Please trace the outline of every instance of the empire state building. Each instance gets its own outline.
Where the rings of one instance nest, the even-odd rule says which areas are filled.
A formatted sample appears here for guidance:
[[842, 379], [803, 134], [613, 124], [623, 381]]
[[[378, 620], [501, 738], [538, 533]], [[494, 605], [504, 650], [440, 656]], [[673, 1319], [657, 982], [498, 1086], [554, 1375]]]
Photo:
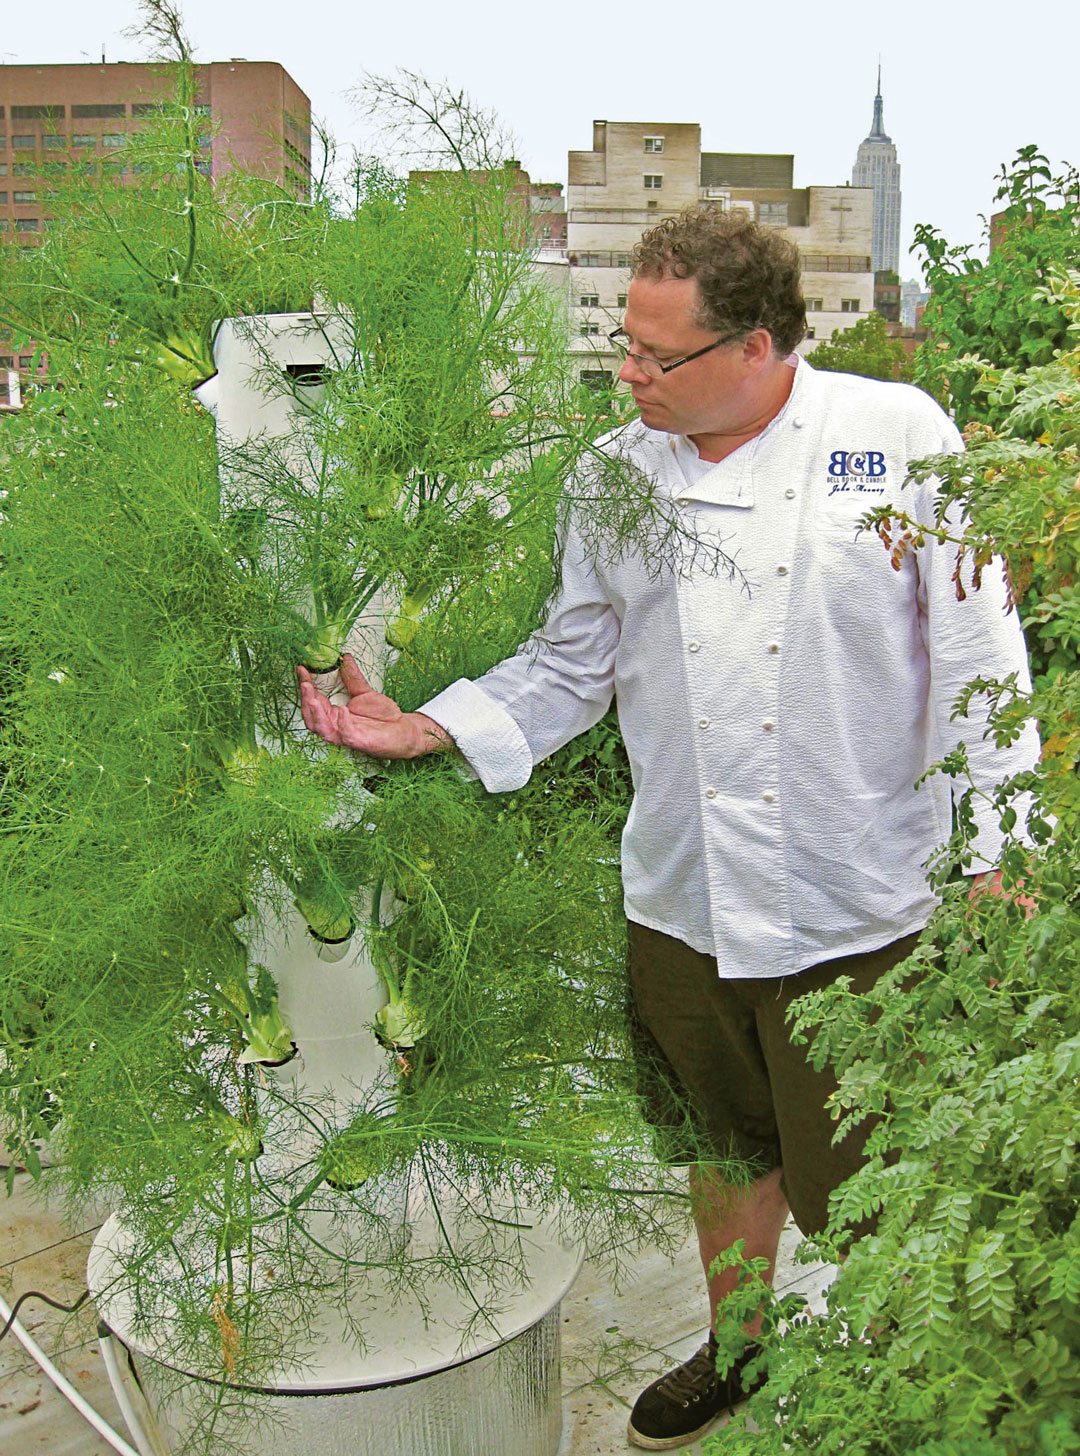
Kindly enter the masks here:
[[872, 264], [874, 271], [887, 270], [899, 273], [899, 243], [901, 196], [900, 187], [900, 171], [895, 146], [884, 130], [880, 64], [871, 132], [859, 146], [851, 180], [853, 186], [873, 188], [872, 237]]

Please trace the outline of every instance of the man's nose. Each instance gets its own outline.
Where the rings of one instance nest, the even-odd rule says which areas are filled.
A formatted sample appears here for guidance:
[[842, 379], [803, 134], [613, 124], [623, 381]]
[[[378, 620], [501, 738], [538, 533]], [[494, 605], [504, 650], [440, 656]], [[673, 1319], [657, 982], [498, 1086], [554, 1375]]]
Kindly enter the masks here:
[[618, 373], [619, 380], [625, 383], [639, 382], [643, 380], [647, 381], [650, 377], [637, 362], [632, 355], [627, 355]]

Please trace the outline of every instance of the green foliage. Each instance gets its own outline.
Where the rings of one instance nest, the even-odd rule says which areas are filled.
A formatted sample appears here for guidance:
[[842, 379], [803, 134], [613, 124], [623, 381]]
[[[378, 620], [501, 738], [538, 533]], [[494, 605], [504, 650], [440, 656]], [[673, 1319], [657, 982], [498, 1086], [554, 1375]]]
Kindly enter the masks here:
[[885, 319], [876, 312], [861, 318], [852, 328], [835, 332], [831, 339], [817, 344], [810, 356], [810, 362], [815, 369], [847, 373], [888, 380], [907, 380], [911, 373], [907, 355], [902, 345], [887, 334]]
[[[1007, 742], [1030, 716], [1040, 725], [1044, 747], [1038, 767], [996, 790], [994, 800], [1007, 840], [1000, 860], [1005, 896], [985, 894], [973, 902], [957, 870], [971, 861], [971, 787], [961, 804], [954, 834], [931, 869], [943, 899], [914, 955], [861, 998], [840, 987], [798, 1003], [798, 1024], [818, 1064], [830, 1059], [839, 1072], [838, 1130], [877, 1112], [867, 1167], [835, 1193], [821, 1251], [835, 1257], [848, 1241], [845, 1226], [876, 1213], [876, 1231], [851, 1245], [821, 1318], [795, 1320], [783, 1337], [767, 1341], [770, 1382], [749, 1408], [760, 1430], [735, 1422], [708, 1449], [765, 1456], [791, 1449], [837, 1453], [1018, 1456], [1080, 1449], [1080, 1166], [1076, 1130], [1077, 1078], [1080, 1071], [1080, 792], [1080, 638], [1077, 634], [1080, 524], [1076, 485], [1080, 456], [1080, 350], [1031, 369], [1000, 367], [973, 375], [972, 399], [986, 400], [999, 425], [970, 427], [968, 453], [919, 463], [916, 476], [937, 475], [942, 485], [936, 518], [922, 523], [883, 509], [870, 516], [890, 550], [903, 554], [933, 532], [954, 545], [966, 582], [1001, 551], [1027, 621], [1037, 673], [1030, 694], [1015, 683], [973, 682], [957, 704], [957, 716], [974, 693], [991, 695], [994, 735]], [[1080, 275], [1070, 272], [1052, 280], [1066, 340], [1080, 317]], [[962, 748], [940, 766], [961, 787], [967, 779]], [[1037, 903], [1030, 919], [1012, 898], [1021, 889]], [[784, 1313], [775, 1307], [768, 1316], [774, 1331]]]
[[[633, 1095], [627, 1042], [616, 837], [625, 813], [625, 770], [602, 726], [512, 798], [489, 798], [444, 761], [384, 768], [297, 732], [295, 662], [308, 649], [336, 656], [348, 631], [383, 596], [400, 603], [390, 681], [407, 705], [513, 651], [540, 619], [557, 577], [560, 525], [582, 503], [598, 550], [646, 542], [660, 571], [688, 545], [642, 481], [620, 474], [591, 445], [604, 421], [587, 417], [567, 373], [558, 311], [529, 273], [520, 217], [498, 173], [475, 175], [474, 116], [462, 100], [410, 80], [381, 94], [443, 141], [459, 175], [404, 184], [373, 163], [357, 168], [349, 200], [318, 191], [309, 208], [280, 197], [237, 208], [264, 184], [211, 193], [185, 166], [188, 71], [180, 64], [178, 101], [154, 133], [162, 164], [125, 189], [78, 190], [56, 204], [66, 218], [34, 256], [3, 263], [0, 315], [47, 346], [56, 382], [4, 428], [6, 513], [2, 521], [0, 735], [0, 1104], [9, 1150], [37, 1172], [37, 1146], [59, 1123], [54, 1178], [72, 1200], [99, 1194], [119, 1208], [133, 1241], [127, 1266], [140, 1322], [172, 1330], [171, 1359], [252, 1386], [271, 1362], [303, 1352], [319, 1296], [347, 1301], [373, 1265], [421, 1296], [428, 1279], [520, 1278], [521, 1260], [498, 1217], [509, 1208], [556, 1209], [601, 1249], [642, 1230], [662, 1240], [676, 1202], [640, 1152], [647, 1138]], [[289, 1010], [251, 949], [258, 914], [296, 904], [326, 939], [355, 920], [392, 994], [383, 1074], [344, 1111], [263, 1071], [291, 1053]], [[168, 337], [211, 338], [213, 320], [312, 303], [336, 357], [318, 388], [266, 369], [266, 390], [290, 390], [295, 429], [284, 444], [259, 439], [220, 450], [211, 421], [190, 396], [191, 372], [153, 367]], [[403, 1180], [463, 1207], [438, 1256], [414, 1258], [402, 1246], [394, 1190]], [[224, 1450], [226, 1415], [220, 1385], [205, 1447]]]
[[973, 421], [997, 426], [1004, 417], [1005, 403], [993, 399], [993, 386], [984, 376], [984, 368], [1025, 370], [1050, 364], [1058, 351], [1074, 345], [1077, 326], [1057, 281], [1080, 261], [1080, 183], [1072, 167], [1055, 178], [1046, 158], [1033, 145], [1021, 148], [1010, 169], [1003, 166], [994, 201], [1004, 204], [1001, 220], [989, 233], [991, 250], [985, 262], [967, 245], [951, 247], [938, 231], [924, 224], [916, 228], [916, 243], [925, 250], [924, 277], [932, 292], [923, 320], [931, 338], [918, 351], [914, 381], [948, 402], [961, 428]]

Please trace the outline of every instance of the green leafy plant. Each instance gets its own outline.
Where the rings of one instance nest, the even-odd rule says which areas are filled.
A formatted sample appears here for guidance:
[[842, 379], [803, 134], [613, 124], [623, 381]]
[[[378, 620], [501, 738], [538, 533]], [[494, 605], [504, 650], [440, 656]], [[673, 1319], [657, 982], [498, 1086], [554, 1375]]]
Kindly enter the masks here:
[[885, 319], [875, 312], [862, 317], [849, 329], [836, 331], [830, 339], [818, 343], [809, 357], [813, 368], [834, 372], [841, 372], [888, 380], [907, 380], [912, 372], [903, 345], [888, 336]]
[[[559, 313], [530, 273], [521, 220], [468, 102], [408, 78], [375, 89], [399, 125], [412, 116], [425, 146], [450, 164], [410, 183], [369, 162], [356, 169], [348, 197], [321, 185], [304, 206], [242, 179], [227, 196], [192, 181], [183, 159], [190, 61], [179, 54], [176, 112], [161, 107], [158, 170], [55, 200], [63, 220], [30, 256], [3, 253], [0, 315], [48, 349], [53, 383], [3, 426], [6, 502], [0, 529], [0, 634], [4, 643], [0, 865], [0, 1092], [9, 1151], [35, 1169], [39, 1141], [55, 1126], [53, 1179], [71, 1200], [108, 1198], [132, 1237], [125, 1263], [139, 1330], [169, 1330], [171, 1361], [218, 1379], [200, 1435], [204, 1450], [223, 1451], [244, 1411], [225, 1395], [306, 1349], [321, 1300], [348, 1306], [367, 1269], [394, 1262], [401, 1290], [522, 1267], [501, 1218], [507, 1207], [557, 1211], [602, 1249], [636, 1233], [662, 1239], [683, 1209], [659, 1172], [645, 1164], [624, 1023], [623, 938], [614, 836], [625, 807], [611, 750], [597, 734], [595, 766], [567, 757], [507, 803], [462, 780], [447, 763], [386, 766], [331, 750], [296, 728], [295, 662], [309, 649], [327, 666], [378, 598], [395, 603], [390, 680], [408, 705], [512, 652], [540, 620], [558, 574], [560, 527], [570, 509], [587, 514], [597, 551], [647, 544], [659, 571], [692, 547], [646, 486], [593, 445], [608, 418], [589, 418], [567, 373]], [[323, 940], [355, 923], [390, 991], [383, 1073], [344, 1109], [272, 1070], [292, 1052], [291, 1016], [254, 946], [259, 916], [286, 915], [295, 904]], [[221, 441], [183, 376], [150, 357], [175, 325], [213, 339], [216, 320], [248, 318], [255, 350], [274, 309], [296, 310], [323, 333], [332, 362], [317, 385], [264, 365], [266, 397], [286, 391], [296, 426], [288, 440]], [[438, 1204], [468, 1197], [437, 1255], [413, 1259], [389, 1235], [400, 1177]], [[331, 1220], [348, 1235], [333, 1247], [319, 1232]]]
[[994, 384], [984, 376], [984, 368], [1025, 370], [1050, 364], [1057, 351], [1074, 345], [1077, 325], [1065, 300], [1052, 281], [1075, 265], [1080, 214], [1080, 186], [1074, 167], [1054, 176], [1047, 159], [1033, 144], [1020, 149], [1010, 168], [1003, 165], [994, 201], [1004, 205], [989, 233], [990, 253], [984, 261], [969, 244], [951, 246], [937, 230], [926, 224], [916, 227], [916, 243], [926, 254], [923, 270], [932, 295], [922, 321], [930, 336], [917, 353], [914, 381], [948, 402], [961, 428], [972, 422], [995, 425], [1003, 418], [1004, 402], [993, 400]]
[[[1080, 1450], [1080, 1275], [1076, 1090], [1080, 1070], [1077, 767], [1080, 750], [1080, 662], [1078, 650], [1080, 351], [1068, 348], [1030, 368], [1001, 363], [971, 371], [968, 402], [984, 401], [996, 423], [971, 425], [967, 454], [919, 462], [913, 473], [941, 480], [938, 511], [929, 522], [882, 508], [866, 520], [901, 557], [934, 532], [957, 551], [957, 590], [973, 590], [994, 553], [1004, 554], [1038, 669], [1030, 693], [1015, 682], [975, 681], [955, 706], [959, 718], [975, 693], [992, 697], [992, 733], [1007, 742], [1030, 717], [1039, 723], [1044, 748], [1037, 768], [997, 788], [992, 800], [1007, 839], [1000, 860], [1004, 895], [985, 894], [973, 901], [958, 871], [970, 863], [974, 823], [963, 748], [937, 767], [963, 789], [953, 835], [931, 868], [943, 900], [914, 955], [861, 998], [839, 988], [800, 1001], [797, 1025], [818, 1064], [830, 1059], [840, 1074], [838, 1132], [876, 1113], [868, 1166], [833, 1195], [831, 1225], [816, 1250], [842, 1262], [823, 1317], [808, 1320], [799, 1311], [770, 1305], [767, 1388], [748, 1407], [757, 1429], [739, 1420], [708, 1444], [711, 1451], [765, 1455], [791, 1449], [838, 1453], [1014, 1456]], [[1052, 292], [1066, 345], [1080, 316], [1076, 244], [1033, 288]], [[967, 335], [973, 356], [987, 357], [1000, 343], [996, 316], [986, 313], [983, 332]], [[1029, 197], [1030, 156], [1005, 187]], [[844, 1229], [872, 1214], [874, 1233], [852, 1244]], [[1015, 898], [1021, 892], [1036, 901], [1030, 919]], [[733, 1319], [745, 1318], [746, 1298], [732, 1304]]]

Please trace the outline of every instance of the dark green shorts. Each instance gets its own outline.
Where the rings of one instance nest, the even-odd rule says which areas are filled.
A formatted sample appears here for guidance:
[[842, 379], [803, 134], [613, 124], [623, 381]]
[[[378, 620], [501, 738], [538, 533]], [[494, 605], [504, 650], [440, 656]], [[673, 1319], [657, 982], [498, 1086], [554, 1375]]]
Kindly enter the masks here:
[[792, 1046], [786, 1015], [790, 1002], [843, 976], [851, 977], [853, 992], [866, 992], [882, 974], [910, 954], [919, 937], [913, 934], [875, 951], [833, 959], [786, 977], [732, 980], [719, 977], [715, 960], [674, 938], [631, 922], [629, 926], [631, 1015], [645, 1115], [656, 1129], [658, 1152], [666, 1162], [681, 1163], [736, 1157], [750, 1164], [761, 1175], [781, 1166], [784, 1189], [796, 1223], [805, 1234], [818, 1232], [826, 1225], [828, 1194], [861, 1166], [865, 1141], [874, 1123], [868, 1119], [834, 1146], [836, 1125], [826, 1105], [837, 1084], [830, 1068], [816, 1072], [806, 1059], [808, 1046]]

